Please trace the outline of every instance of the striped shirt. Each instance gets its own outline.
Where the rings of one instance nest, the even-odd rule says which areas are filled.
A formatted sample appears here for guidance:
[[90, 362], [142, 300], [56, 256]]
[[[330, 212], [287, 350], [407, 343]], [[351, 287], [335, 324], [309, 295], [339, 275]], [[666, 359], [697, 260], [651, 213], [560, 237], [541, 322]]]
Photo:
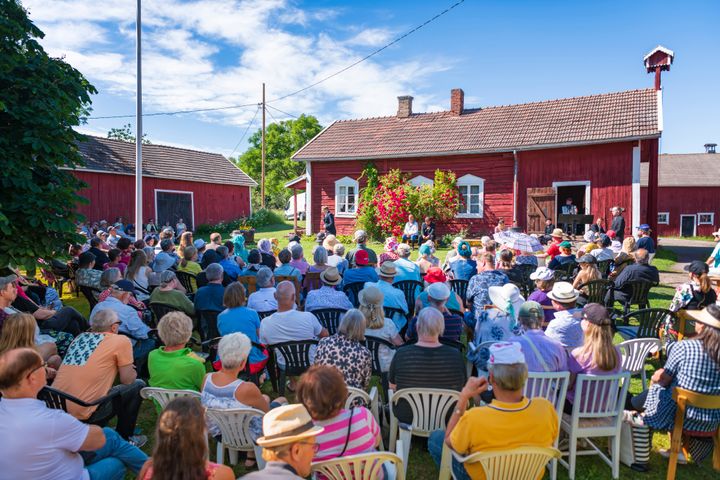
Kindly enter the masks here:
[[324, 427], [324, 431], [315, 438], [319, 447], [313, 461], [322, 461], [338, 457], [342, 453], [347, 438], [347, 447], [343, 456], [366, 453], [375, 451], [376, 440], [380, 433], [380, 427], [368, 409], [364, 407], [355, 407], [352, 411], [352, 422], [348, 437], [350, 410], [344, 409], [335, 417], [325, 420], [313, 422], [318, 426]]

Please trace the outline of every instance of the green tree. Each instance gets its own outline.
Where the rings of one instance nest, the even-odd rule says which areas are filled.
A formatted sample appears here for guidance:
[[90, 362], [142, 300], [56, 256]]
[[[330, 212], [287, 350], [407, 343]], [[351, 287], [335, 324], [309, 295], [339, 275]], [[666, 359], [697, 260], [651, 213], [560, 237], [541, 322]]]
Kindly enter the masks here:
[[72, 129], [89, 113], [90, 96], [97, 91], [80, 72], [61, 59], [49, 57], [37, 41], [45, 35], [33, 23], [17, 0], [0, 0], [0, 145], [2, 172], [0, 179], [3, 194], [0, 198], [0, 268], [10, 264], [29, 267], [35, 266], [37, 258], [51, 256], [65, 249], [67, 243], [77, 241], [79, 237], [75, 232], [75, 224], [78, 219], [75, 209], [77, 203], [84, 200], [75, 192], [86, 186], [66, 169], [80, 165], [82, 161], [76, 143], [83, 137]]
[[[111, 128], [107, 134], [107, 138], [119, 140], [134, 143], [136, 138], [133, 132], [132, 128], [132, 124], [129, 123], [124, 125], [120, 128]], [[151, 144], [151, 141], [147, 137], [147, 133], [143, 133], [142, 140], [142, 144]]]
[[[269, 208], [284, 208], [286, 202], [291, 194], [283, 185], [289, 181], [305, 172], [305, 163], [291, 160], [291, 156], [322, 130], [322, 127], [314, 116], [304, 114], [294, 120], [289, 120], [273, 123], [267, 126], [266, 137], [266, 182], [265, 187], [266, 203]], [[257, 130], [248, 140], [249, 148], [237, 158], [232, 159], [242, 170], [259, 183], [261, 179], [261, 130]], [[260, 206], [260, 187], [253, 189], [253, 203], [255, 209]]]

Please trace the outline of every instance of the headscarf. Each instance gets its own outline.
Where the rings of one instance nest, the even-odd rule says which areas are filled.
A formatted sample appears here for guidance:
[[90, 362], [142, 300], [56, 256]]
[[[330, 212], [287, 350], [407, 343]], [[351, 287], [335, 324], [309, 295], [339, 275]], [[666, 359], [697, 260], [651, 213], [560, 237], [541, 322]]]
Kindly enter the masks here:
[[270, 240], [266, 238], [265, 238], [258, 240], [258, 247], [261, 252], [267, 254], [272, 255], [272, 244]]
[[465, 241], [461, 241], [457, 248], [458, 254], [464, 258], [467, 259], [471, 257], [472, 255], [472, 250], [469, 243]]
[[[240, 234], [232, 236], [232, 240], [234, 249], [234, 255], [241, 257], [244, 262], [247, 262], [248, 252], [245, 247], [245, 237]], [[203, 256], [203, 264], [205, 259]]]
[[432, 250], [430, 246], [424, 244], [420, 246], [419, 250], [419, 254], [422, 255], [430, 255], [432, 254]]
[[395, 252], [398, 246], [398, 242], [396, 241], [395, 237], [387, 237], [385, 241], [385, 245], [384, 248], [386, 252]]

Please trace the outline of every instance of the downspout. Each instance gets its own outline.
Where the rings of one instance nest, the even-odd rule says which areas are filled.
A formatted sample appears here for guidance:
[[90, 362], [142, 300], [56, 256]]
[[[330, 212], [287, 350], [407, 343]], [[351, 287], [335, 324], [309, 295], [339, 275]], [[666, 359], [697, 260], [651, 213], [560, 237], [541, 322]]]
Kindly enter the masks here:
[[517, 150], [513, 150], [514, 163], [513, 180], [513, 226], [518, 226], [517, 211], [518, 184], [518, 161]]

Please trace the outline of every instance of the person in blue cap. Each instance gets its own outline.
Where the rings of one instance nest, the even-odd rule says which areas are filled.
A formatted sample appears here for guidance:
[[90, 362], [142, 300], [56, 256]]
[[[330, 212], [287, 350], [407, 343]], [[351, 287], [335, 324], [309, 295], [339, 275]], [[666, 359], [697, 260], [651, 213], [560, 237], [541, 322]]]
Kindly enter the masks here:
[[639, 237], [636, 243], [636, 248], [640, 249], [641, 248], [647, 250], [651, 257], [655, 255], [656, 249], [655, 243], [650, 234], [651, 230], [649, 224], [643, 224], [637, 227]]

